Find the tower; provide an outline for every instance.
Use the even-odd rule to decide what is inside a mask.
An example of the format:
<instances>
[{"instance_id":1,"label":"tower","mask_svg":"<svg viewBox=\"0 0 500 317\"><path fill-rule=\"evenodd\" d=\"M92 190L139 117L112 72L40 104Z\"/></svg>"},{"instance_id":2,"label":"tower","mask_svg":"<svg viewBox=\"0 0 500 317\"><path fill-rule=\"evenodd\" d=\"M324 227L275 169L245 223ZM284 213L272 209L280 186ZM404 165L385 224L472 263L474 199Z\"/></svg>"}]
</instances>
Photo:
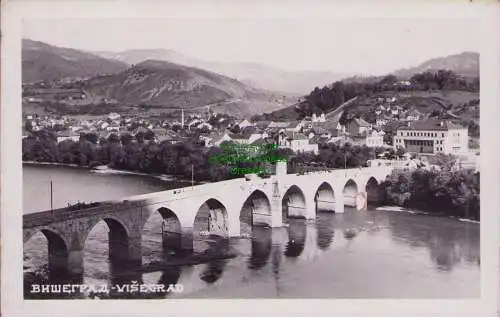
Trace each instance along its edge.
<instances>
[{"instance_id":1,"label":"tower","mask_svg":"<svg viewBox=\"0 0 500 317\"><path fill-rule=\"evenodd\" d=\"M181 125L183 129L185 124L184 117L184 109L181 109Z\"/></svg>"}]
</instances>

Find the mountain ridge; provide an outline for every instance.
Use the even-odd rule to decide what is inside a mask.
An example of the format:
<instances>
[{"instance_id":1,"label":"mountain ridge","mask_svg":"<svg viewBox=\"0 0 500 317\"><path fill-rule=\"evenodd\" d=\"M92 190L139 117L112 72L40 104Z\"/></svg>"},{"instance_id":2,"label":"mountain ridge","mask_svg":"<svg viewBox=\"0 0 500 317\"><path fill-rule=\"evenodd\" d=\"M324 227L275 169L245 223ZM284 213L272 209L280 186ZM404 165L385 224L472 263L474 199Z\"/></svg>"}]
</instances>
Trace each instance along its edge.
<instances>
[{"instance_id":1,"label":"mountain ridge","mask_svg":"<svg viewBox=\"0 0 500 317\"><path fill-rule=\"evenodd\" d=\"M99 75L117 73L127 68L126 64L119 61L106 59L102 57L83 51L70 48L65 48L51 45L43 42L26 39L22 39L22 82L50 81L62 79L68 77L93 77Z\"/></svg>"},{"instance_id":2,"label":"mountain ridge","mask_svg":"<svg viewBox=\"0 0 500 317\"><path fill-rule=\"evenodd\" d=\"M117 74L92 78L85 83L85 90L100 96L123 103L130 104L146 105L161 108L183 108L188 109L199 108L211 105L217 107L223 106L218 111L240 115L250 115L270 110L276 110L283 107L277 103L269 101L270 94L240 82L235 79L221 75L205 70L164 61L152 60L147 60L133 66L126 70Z\"/></svg>"},{"instance_id":3,"label":"mountain ridge","mask_svg":"<svg viewBox=\"0 0 500 317\"><path fill-rule=\"evenodd\" d=\"M318 83L322 85L330 83L353 74L336 73L325 71L289 71L276 67L254 62L226 63L220 62L206 61L188 56L171 49L155 49L134 49L117 52L103 51L97 51L92 53L108 58L113 58L131 65L152 58L204 69L230 77L231 77L260 89L264 89L273 91L298 94L303 94L308 92L314 88Z\"/></svg>"}]
</instances>

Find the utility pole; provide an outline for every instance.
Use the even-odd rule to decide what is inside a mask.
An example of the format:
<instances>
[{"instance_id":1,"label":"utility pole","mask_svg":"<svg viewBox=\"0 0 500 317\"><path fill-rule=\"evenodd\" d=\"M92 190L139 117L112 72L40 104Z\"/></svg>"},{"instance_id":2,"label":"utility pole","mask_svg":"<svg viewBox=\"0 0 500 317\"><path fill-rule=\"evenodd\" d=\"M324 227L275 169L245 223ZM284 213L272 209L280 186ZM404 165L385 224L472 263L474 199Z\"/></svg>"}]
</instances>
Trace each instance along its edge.
<instances>
[{"instance_id":1,"label":"utility pole","mask_svg":"<svg viewBox=\"0 0 500 317\"><path fill-rule=\"evenodd\" d=\"M195 165L191 164L191 178L192 190L194 186L194 166Z\"/></svg>"},{"instance_id":2,"label":"utility pole","mask_svg":"<svg viewBox=\"0 0 500 317\"><path fill-rule=\"evenodd\" d=\"M53 183L51 178L50 180L50 208L52 212L53 210Z\"/></svg>"},{"instance_id":3,"label":"utility pole","mask_svg":"<svg viewBox=\"0 0 500 317\"><path fill-rule=\"evenodd\" d=\"M181 111L181 121L182 129L184 129L184 108L182 108Z\"/></svg>"}]
</instances>

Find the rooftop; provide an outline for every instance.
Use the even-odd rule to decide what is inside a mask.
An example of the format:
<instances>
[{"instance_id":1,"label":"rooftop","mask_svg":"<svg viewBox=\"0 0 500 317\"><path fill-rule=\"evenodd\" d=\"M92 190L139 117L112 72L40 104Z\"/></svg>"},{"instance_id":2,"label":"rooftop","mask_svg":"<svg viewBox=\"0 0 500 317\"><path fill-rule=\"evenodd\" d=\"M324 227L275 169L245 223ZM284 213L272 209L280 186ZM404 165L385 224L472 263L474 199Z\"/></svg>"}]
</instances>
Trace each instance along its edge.
<instances>
[{"instance_id":1,"label":"rooftop","mask_svg":"<svg viewBox=\"0 0 500 317\"><path fill-rule=\"evenodd\" d=\"M350 121L356 123L361 127L371 127L371 124L367 122L361 118L354 118Z\"/></svg>"},{"instance_id":2,"label":"rooftop","mask_svg":"<svg viewBox=\"0 0 500 317\"><path fill-rule=\"evenodd\" d=\"M443 131L460 129L464 129L466 128L456 123L450 121L428 120L418 120L420 121L415 121L407 123L407 125L401 126L396 129L401 130L410 130Z\"/></svg>"}]
</instances>

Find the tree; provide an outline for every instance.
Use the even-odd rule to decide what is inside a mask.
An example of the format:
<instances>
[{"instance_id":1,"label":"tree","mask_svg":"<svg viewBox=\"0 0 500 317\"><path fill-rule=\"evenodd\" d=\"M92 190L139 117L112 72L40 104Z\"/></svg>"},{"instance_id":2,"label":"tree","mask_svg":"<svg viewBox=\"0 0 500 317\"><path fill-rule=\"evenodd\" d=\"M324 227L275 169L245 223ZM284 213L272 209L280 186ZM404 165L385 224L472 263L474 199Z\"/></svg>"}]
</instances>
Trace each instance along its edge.
<instances>
[{"instance_id":1,"label":"tree","mask_svg":"<svg viewBox=\"0 0 500 317\"><path fill-rule=\"evenodd\" d=\"M144 133L144 139L150 141L154 139L155 135L153 131L149 130L148 131Z\"/></svg>"},{"instance_id":2,"label":"tree","mask_svg":"<svg viewBox=\"0 0 500 317\"><path fill-rule=\"evenodd\" d=\"M119 143L120 141L120 139L116 133L111 133L108 138L108 142L113 143Z\"/></svg>"},{"instance_id":3,"label":"tree","mask_svg":"<svg viewBox=\"0 0 500 317\"><path fill-rule=\"evenodd\" d=\"M349 119L349 114L347 109L345 109L339 119L339 123L344 126L346 125Z\"/></svg>"},{"instance_id":4,"label":"tree","mask_svg":"<svg viewBox=\"0 0 500 317\"><path fill-rule=\"evenodd\" d=\"M131 143L134 139L134 137L129 133L125 133L120 136L121 145L126 146Z\"/></svg>"},{"instance_id":5,"label":"tree","mask_svg":"<svg viewBox=\"0 0 500 317\"><path fill-rule=\"evenodd\" d=\"M25 120L24 127L24 128L27 132L31 132L32 130L32 124L30 120Z\"/></svg>"},{"instance_id":6,"label":"tree","mask_svg":"<svg viewBox=\"0 0 500 317\"><path fill-rule=\"evenodd\" d=\"M452 155L448 154L448 155L442 153L438 153L435 157L436 165L440 167L442 170L447 171L451 170L456 163L456 158Z\"/></svg>"},{"instance_id":7,"label":"tree","mask_svg":"<svg viewBox=\"0 0 500 317\"><path fill-rule=\"evenodd\" d=\"M396 152L396 156L399 158L402 158L406 153L406 152L405 148L401 146L397 146Z\"/></svg>"}]
</instances>

